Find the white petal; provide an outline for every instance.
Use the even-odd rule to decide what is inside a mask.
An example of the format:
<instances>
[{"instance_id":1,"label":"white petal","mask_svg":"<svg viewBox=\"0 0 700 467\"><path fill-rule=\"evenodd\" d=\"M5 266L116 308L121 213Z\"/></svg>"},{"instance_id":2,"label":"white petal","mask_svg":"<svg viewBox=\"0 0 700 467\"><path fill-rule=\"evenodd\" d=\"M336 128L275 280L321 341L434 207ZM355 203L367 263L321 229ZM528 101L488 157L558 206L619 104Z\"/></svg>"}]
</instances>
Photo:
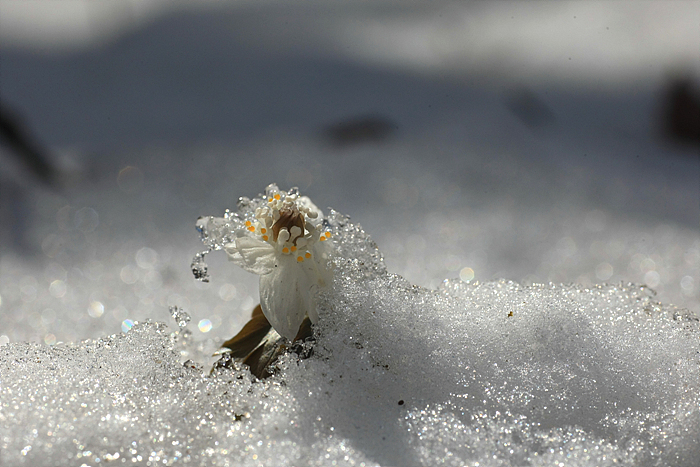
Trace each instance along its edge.
<instances>
[{"instance_id":1,"label":"white petal","mask_svg":"<svg viewBox=\"0 0 700 467\"><path fill-rule=\"evenodd\" d=\"M315 324L319 321L318 313L316 307L316 296L318 287L314 285L315 286L311 286L309 296L309 305L307 311L311 323Z\"/></svg>"},{"instance_id":2,"label":"white petal","mask_svg":"<svg viewBox=\"0 0 700 467\"><path fill-rule=\"evenodd\" d=\"M308 298L307 313L312 323L316 324L318 321L318 315L316 307L317 298L317 294L332 283L332 270L327 260L320 255L314 255L313 258L296 265L304 272L308 286Z\"/></svg>"},{"instance_id":3,"label":"white petal","mask_svg":"<svg viewBox=\"0 0 700 467\"><path fill-rule=\"evenodd\" d=\"M236 239L235 243L226 245L225 249L229 256L229 259L250 272L261 275L271 273L275 266L275 251L273 245L253 237L245 236Z\"/></svg>"},{"instance_id":4,"label":"white petal","mask_svg":"<svg viewBox=\"0 0 700 467\"><path fill-rule=\"evenodd\" d=\"M272 272L261 276L259 286L262 312L276 331L285 338L293 340L311 304L311 285L306 274L296 263L293 257L279 258L277 266Z\"/></svg>"},{"instance_id":5,"label":"white petal","mask_svg":"<svg viewBox=\"0 0 700 467\"><path fill-rule=\"evenodd\" d=\"M329 262L329 258L331 250L330 242L324 241L326 242L316 242L313 246L313 252L316 269L316 284L321 288L329 286L332 284L333 276L333 271L332 266Z\"/></svg>"}]
</instances>

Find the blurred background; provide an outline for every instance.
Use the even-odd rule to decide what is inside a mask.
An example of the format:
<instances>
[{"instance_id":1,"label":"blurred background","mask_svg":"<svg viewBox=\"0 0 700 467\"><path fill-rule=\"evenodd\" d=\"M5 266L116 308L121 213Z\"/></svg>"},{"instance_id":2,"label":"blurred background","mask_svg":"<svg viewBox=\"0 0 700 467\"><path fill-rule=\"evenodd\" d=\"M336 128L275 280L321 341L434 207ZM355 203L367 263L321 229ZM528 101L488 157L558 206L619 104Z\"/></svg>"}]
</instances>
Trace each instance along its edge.
<instances>
[{"instance_id":1,"label":"blurred background","mask_svg":"<svg viewBox=\"0 0 700 467\"><path fill-rule=\"evenodd\" d=\"M569 282L584 284L635 282L656 289L660 301L700 311L700 2L450 2L178 1L0 0L0 344L22 340L52 344L127 331L134 320L155 319L174 325L167 307L179 305L192 315L195 339L226 339L238 331L257 302L257 278L228 264L223 253L208 256L212 282L196 283L189 269L192 256L203 249L193 225L200 215L221 215L242 196L255 196L273 181L285 189L296 185L322 208L332 207L359 222L383 250L388 268L420 286L437 287L446 278L481 281L502 278L524 283Z\"/></svg>"}]
</instances>

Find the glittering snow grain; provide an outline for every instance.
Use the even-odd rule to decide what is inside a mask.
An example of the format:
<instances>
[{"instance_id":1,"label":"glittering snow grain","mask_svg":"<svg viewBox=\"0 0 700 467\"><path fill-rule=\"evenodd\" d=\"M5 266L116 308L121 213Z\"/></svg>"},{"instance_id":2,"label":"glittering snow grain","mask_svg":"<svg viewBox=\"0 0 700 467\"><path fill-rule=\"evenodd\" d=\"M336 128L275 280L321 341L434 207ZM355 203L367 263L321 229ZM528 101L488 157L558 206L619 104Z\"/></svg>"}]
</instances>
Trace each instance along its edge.
<instances>
[{"instance_id":1,"label":"glittering snow grain","mask_svg":"<svg viewBox=\"0 0 700 467\"><path fill-rule=\"evenodd\" d=\"M693 465L700 454L700 326L688 311L658 304L648 289L633 285L522 285L505 281L470 283L447 281L436 290L421 289L385 269L380 251L362 229L334 211L328 217L337 251L335 283L321 298L314 356L303 361L290 354L279 360L277 375L261 383L242 367L214 372L182 356L198 354L185 329L174 333L161 323L136 323L128 333L78 343L49 346L15 342L0 347L0 441L2 465L58 466L63 465L366 465L430 466L435 465Z\"/></svg>"}]
</instances>

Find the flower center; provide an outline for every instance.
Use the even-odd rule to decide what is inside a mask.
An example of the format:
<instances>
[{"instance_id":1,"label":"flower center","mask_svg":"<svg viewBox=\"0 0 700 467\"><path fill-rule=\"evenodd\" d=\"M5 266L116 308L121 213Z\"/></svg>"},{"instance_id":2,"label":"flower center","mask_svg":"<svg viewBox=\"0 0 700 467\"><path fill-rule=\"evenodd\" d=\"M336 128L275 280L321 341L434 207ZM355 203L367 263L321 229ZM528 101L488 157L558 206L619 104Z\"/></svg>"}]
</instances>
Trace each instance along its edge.
<instances>
[{"instance_id":1,"label":"flower center","mask_svg":"<svg viewBox=\"0 0 700 467\"><path fill-rule=\"evenodd\" d=\"M279 218L272 227L273 237L274 242L278 240L280 230L284 228L291 234L297 233L293 240L293 244L296 245L299 237L305 233L305 225L304 214L300 212L296 205L279 210ZM299 228L298 233L294 228L295 227Z\"/></svg>"},{"instance_id":2,"label":"flower center","mask_svg":"<svg viewBox=\"0 0 700 467\"><path fill-rule=\"evenodd\" d=\"M254 235L258 235L264 241L274 245L277 254L292 255L296 257L296 261L300 263L312 258L315 243L330 240L331 233L315 225L311 220L318 218L318 213L308 207L303 200L300 200L296 192L281 192L276 189L267 193L267 204L256 209L255 214L255 220L246 220L245 229Z\"/></svg>"}]
</instances>

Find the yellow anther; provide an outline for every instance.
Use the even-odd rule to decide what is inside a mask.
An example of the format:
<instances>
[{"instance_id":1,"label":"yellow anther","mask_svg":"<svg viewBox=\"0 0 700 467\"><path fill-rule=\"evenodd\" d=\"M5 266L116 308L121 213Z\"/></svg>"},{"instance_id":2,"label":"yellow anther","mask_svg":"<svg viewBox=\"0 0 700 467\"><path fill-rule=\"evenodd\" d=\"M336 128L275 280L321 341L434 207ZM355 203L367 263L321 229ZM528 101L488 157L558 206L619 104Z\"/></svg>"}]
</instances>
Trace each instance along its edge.
<instances>
[{"instance_id":1,"label":"yellow anther","mask_svg":"<svg viewBox=\"0 0 700 467\"><path fill-rule=\"evenodd\" d=\"M302 262L304 261L304 257L300 256L298 258L297 256L297 260L298 262Z\"/></svg>"},{"instance_id":2,"label":"yellow anther","mask_svg":"<svg viewBox=\"0 0 700 467\"><path fill-rule=\"evenodd\" d=\"M245 224L248 228L250 226L252 225L251 221L246 221Z\"/></svg>"},{"instance_id":3,"label":"yellow anther","mask_svg":"<svg viewBox=\"0 0 700 467\"><path fill-rule=\"evenodd\" d=\"M289 254L289 252L290 252L288 247L284 247L282 251L285 254Z\"/></svg>"},{"instance_id":4,"label":"yellow anther","mask_svg":"<svg viewBox=\"0 0 700 467\"><path fill-rule=\"evenodd\" d=\"M325 236L326 238L330 238L331 237L331 233L329 232L325 232Z\"/></svg>"},{"instance_id":5,"label":"yellow anther","mask_svg":"<svg viewBox=\"0 0 700 467\"><path fill-rule=\"evenodd\" d=\"M319 241L326 241L326 237L325 236L321 236L319 239Z\"/></svg>"},{"instance_id":6,"label":"yellow anther","mask_svg":"<svg viewBox=\"0 0 700 467\"><path fill-rule=\"evenodd\" d=\"M293 245L291 248L291 251L294 252L297 250L297 247Z\"/></svg>"},{"instance_id":7,"label":"yellow anther","mask_svg":"<svg viewBox=\"0 0 700 467\"><path fill-rule=\"evenodd\" d=\"M263 227L262 229L261 227L261 233L264 234L267 232L267 229Z\"/></svg>"},{"instance_id":8,"label":"yellow anther","mask_svg":"<svg viewBox=\"0 0 700 467\"><path fill-rule=\"evenodd\" d=\"M251 226L248 227L248 230L252 232L256 231L255 230L255 227L251 225Z\"/></svg>"},{"instance_id":9,"label":"yellow anther","mask_svg":"<svg viewBox=\"0 0 700 467\"><path fill-rule=\"evenodd\" d=\"M308 259L312 257L310 256L312 256L310 252L306 252L305 257Z\"/></svg>"},{"instance_id":10,"label":"yellow anther","mask_svg":"<svg viewBox=\"0 0 700 467\"><path fill-rule=\"evenodd\" d=\"M272 202L273 200L273 198L268 198L268 202Z\"/></svg>"},{"instance_id":11,"label":"yellow anther","mask_svg":"<svg viewBox=\"0 0 700 467\"><path fill-rule=\"evenodd\" d=\"M274 197L274 199L278 200L282 199L281 198L280 194L275 194Z\"/></svg>"},{"instance_id":12,"label":"yellow anther","mask_svg":"<svg viewBox=\"0 0 700 467\"><path fill-rule=\"evenodd\" d=\"M265 235L263 235L262 238L264 241L268 241L269 240L269 236Z\"/></svg>"}]
</instances>

